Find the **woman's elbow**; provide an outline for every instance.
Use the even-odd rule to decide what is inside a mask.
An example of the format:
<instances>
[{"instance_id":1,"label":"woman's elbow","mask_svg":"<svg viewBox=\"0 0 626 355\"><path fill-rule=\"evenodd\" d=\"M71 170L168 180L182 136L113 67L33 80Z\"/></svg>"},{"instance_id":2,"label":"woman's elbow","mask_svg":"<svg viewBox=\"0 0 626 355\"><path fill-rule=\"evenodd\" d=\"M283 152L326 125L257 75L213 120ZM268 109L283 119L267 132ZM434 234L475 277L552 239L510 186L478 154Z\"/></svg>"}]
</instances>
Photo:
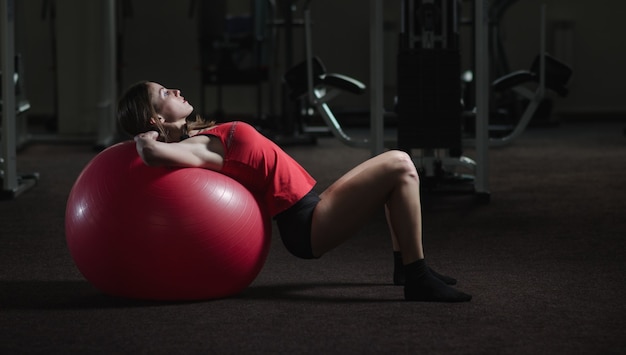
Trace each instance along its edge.
<instances>
[{"instance_id":1,"label":"woman's elbow","mask_svg":"<svg viewBox=\"0 0 626 355\"><path fill-rule=\"evenodd\" d=\"M142 160L147 166L157 166L161 165L160 163L160 159L158 159L158 155L156 153L154 147L148 146L137 146L137 151L139 156Z\"/></svg>"}]
</instances>

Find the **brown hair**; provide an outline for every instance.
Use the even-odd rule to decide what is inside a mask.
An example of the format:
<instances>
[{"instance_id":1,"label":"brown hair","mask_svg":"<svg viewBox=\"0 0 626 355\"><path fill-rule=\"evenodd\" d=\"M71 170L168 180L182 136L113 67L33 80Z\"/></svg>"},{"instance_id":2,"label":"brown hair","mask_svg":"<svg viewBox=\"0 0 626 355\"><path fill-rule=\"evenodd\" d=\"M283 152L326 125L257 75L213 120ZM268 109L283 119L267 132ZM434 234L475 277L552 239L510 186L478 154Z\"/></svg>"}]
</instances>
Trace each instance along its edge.
<instances>
[{"instance_id":1,"label":"brown hair","mask_svg":"<svg viewBox=\"0 0 626 355\"><path fill-rule=\"evenodd\" d=\"M164 128L160 120L155 120L153 124L150 123L151 118L158 116L151 99L148 85L149 81L140 81L127 89L118 101L117 116L117 120L121 128L128 134L134 136L145 131L156 130L159 134L159 139L169 143L171 139L168 131ZM207 121L198 114L192 114L187 119L187 123L182 133L186 135L188 130L198 130L211 127L215 125L215 121Z\"/></svg>"}]
</instances>

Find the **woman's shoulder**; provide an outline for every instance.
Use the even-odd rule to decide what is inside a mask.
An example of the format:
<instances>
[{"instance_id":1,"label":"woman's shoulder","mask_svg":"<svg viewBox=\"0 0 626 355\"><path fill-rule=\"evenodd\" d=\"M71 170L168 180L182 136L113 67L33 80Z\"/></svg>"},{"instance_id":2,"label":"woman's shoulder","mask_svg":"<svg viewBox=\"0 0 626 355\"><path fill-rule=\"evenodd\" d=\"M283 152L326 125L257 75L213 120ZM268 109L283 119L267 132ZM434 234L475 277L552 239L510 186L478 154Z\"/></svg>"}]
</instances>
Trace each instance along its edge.
<instances>
[{"instance_id":1,"label":"woman's shoulder","mask_svg":"<svg viewBox=\"0 0 626 355\"><path fill-rule=\"evenodd\" d=\"M248 138L248 139L255 135L261 136L260 132L252 125L244 121L229 121L227 122L219 123L213 126L202 129L192 134L193 135L210 135L222 137L231 136L234 134L238 136L244 136Z\"/></svg>"},{"instance_id":2,"label":"woman's shoulder","mask_svg":"<svg viewBox=\"0 0 626 355\"><path fill-rule=\"evenodd\" d=\"M225 123L220 123L207 127L203 128L190 132L192 136L199 135L214 135L222 129L224 128Z\"/></svg>"}]
</instances>

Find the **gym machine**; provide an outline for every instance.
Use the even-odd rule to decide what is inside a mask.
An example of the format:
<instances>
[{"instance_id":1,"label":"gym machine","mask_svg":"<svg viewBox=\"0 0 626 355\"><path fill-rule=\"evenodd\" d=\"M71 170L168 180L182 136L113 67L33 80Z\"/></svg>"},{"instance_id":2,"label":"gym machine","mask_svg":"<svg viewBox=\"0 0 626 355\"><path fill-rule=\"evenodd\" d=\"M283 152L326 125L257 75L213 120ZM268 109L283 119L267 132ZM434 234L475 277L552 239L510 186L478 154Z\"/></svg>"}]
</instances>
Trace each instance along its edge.
<instances>
[{"instance_id":1,"label":"gym machine","mask_svg":"<svg viewBox=\"0 0 626 355\"><path fill-rule=\"evenodd\" d=\"M470 181L475 183L474 190L481 199L489 201L489 194L486 188L486 167L467 157L461 156L462 142L460 75L460 55L458 39L456 0L426 0L421 2L405 0L403 4L401 44L398 56L398 147L410 153L423 178L426 188L443 180L459 179L464 182ZM382 104L382 24L380 0L371 0L370 6L371 22L371 102L370 139L354 139L344 131L328 105L329 101L341 93L363 94L366 86L358 80L340 74L328 73L320 59L314 56L311 44L310 13L308 0L304 11L305 25L306 60L287 71L284 78L290 90L291 97L303 99L319 113L331 133L340 141L350 146L371 149L374 156L383 150L384 110ZM487 146L478 144L477 151L481 162L486 162ZM464 174L455 175L448 173L460 167L477 176L469 178ZM478 111L477 117L484 117L488 110L486 102ZM486 28L479 27L475 37L485 38ZM480 93L480 99L485 102L488 96ZM483 119L475 121L477 125L482 125ZM477 85L485 83L477 80Z\"/></svg>"},{"instance_id":2,"label":"gym machine","mask_svg":"<svg viewBox=\"0 0 626 355\"><path fill-rule=\"evenodd\" d=\"M411 155L421 176L423 189L431 190L459 192L458 187L463 192L467 183L473 183L476 172L477 163L472 159L463 155L461 86L460 81L461 75L459 35L459 9L457 0L403 0L401 11L401 31L399 39L399 50L397 58L397 103L396 110L398 117L398 148L405 151ZM472 190L481 200L489 201L489 192L478 189L474 186ZM486 147L480 146L479 150L486 156Z\"/></svg>"},{"instance_id":3,"label":"gym machine","mask_svg":"<svg viewBox=\"0 0 626 355\"><path fill-rule=\"evenodd\" d=\"M475 191L484 200L490 199L486 186L486 167L477 168L476 162L461 155L462 143L461 130L460 55L458 37L456 0L405 0L402 4L402 32L400 36L400 52L398 56L398 92L397 111L399 124L397 146L411 154L425 181L440 182L442 178L457 177L447 175L451 166L465 168L477 175ZM362 94L366 86L357 80L340 74L328 73L320 59L314 56L311 44L310 13L307 0L304 13L305 25L306 60L290 69L284 77L293 98L304 98L308 104L315 108L335 137L349 146L370 148L374 156L383 150L384 109L382 103L382 5L380 0L370 0L371 25L370 38L371 83L371 106L370 139L357 140L346 134L328 106L328 102L342 92ZM477 130L482 132L488 97L483 91L478 95L483 104L478 111ZM487 145L480 145L476 148L481 162L486 161ZM478 27L476 34L479 43L485 37L486 28ZM477 68L477 72L486 69L486 60L483 67ZM485 18L484 14L477 11L477 16ZM484 85L485 81L477 81L476 85ZM489 76L482 72L483 77Z\"/></svg>"},{"instance_id":4,"label":"gym machine","mask_svg":"<svg viewBox=\"0 0 626 355\"><path fill-rule=\"evenodd\" d=\"M223 106L224 97L223 90L226 85L247 85L256 87L257 118L263 117L262 96L262 83L269 80L269 41L266 23L270 6L263 0L251 0L249 6L250 14L228 15L228 2L224 0L214 1L203 1L191 0L189 10L189 16L193 18L197 14L201 75L201 104L198 111L206 115L204 106L205 86L210 85L216 87L216 108L214 114L216 120L220 121L224 119L225 113Z\"/></svg>"},{"instance_id":5,"label":"gym machine","mask_svg":"<svg viewBox=\"0 0 626 355\"><path fill-rule=\"evenodd\" d=\"M490 197L488 179L488 144L489 88L489 58L486 54L488 42L488 19L485 0L475 0L474 13L474 20L476 24L473 31L474 43L474 57L475 63L474 74L476 79L473 83L475 87L475 156L474 160L463 157L432 157L424 156L415 160L416 166L422 168L426 165L443 167L445 162L453 167L460 166L470 169L473 173L473 184L476 195L481 202L488 202ZM383 58L382 54L384 50L383 41L383 0L370 0L369 6L370 12L370 117L371 143L370 148L373 156L384 150L384 111L383 98L384 94L383 81Z\"/></svg>"},{"instance_id":6,"label":"gym machine","mask_svg":"<svg viewBox=\"0 0 626 355\"><path fill-rule=\"evenodd\" d=\"M191 0L190 16L194 16L195 8L199 8L200 57L202 72L202 89L208 84L216 87L217 100L216 120L227 119L222 108L222 87L226 85L256 85L257 105L256 116L253 122L266 136L281 145L316 144L316 136L310 132L305 132L298 102L290 99L288 90L282 81L283 67L289 68L293 66L294 53L299 49L294 44L294 31L304 26L304 20L296 17L300 7L300 0L251 0L248 7L251 13L235 16L229 15L228 2L224 0L214 1L203 1ZM268 102L267 110L262 105L266 98ZM267 94L262 94L267 86Z\"/></svg>"},{"instance_id":7,"label":"gym machine","mask_svg":"<svg viewBox=\"0 0 626 355\"><path fill-rule=\"evenodd\" d=\"M428 0L422 1L404 0L402 11L402 21L397 60L397 83L398 143L399 148L408 152L414 149L449 149L452 156L459 156L461 149L461 132L459 128L461 123L460 84L460 53L457 23L457 0Z\"/></svg>"},{"instance_id":8,"label":"gym machine","mask_svg":"<svg viewBox=\"0 0 626 355\"><path fill-rule=\"evenodd\" d=\"M572 69L566 64L546 52L546 4L540 7L540 44L539 53L535 58L528 70L519 70L507 73L498 77L490 83L493 96L493 102L489 121L495 123L489 128L488 146L493 147L499 147L509 144L521 135L544 105L549 103L546 98L546 91L550 90L561 97L567 96L569 92L567 85L573 73ZM500 72L504 68L508 68L502 49L495 50L503 45L492 44L491 58L504 63L495 66L496 72ZM470 146L476 144L475 139L464 139L464 145ZM500 2L509 5L510 1L495 2L493 7L499 10L502 6ZM502 125L502 114L510 121ZM492 28L492 40L499 37ZM492 9L491 14L498 13L502 10L497 11ZM503 127L497 127L499 122ZM469 111L470 116L474 115Z\"/></svg>"},{"instance_id":9,"label":"gym machine","mask_svg":"<svg viewBox=\"0 0 626 355\"><path fill-rule=\"evenodd\" d=\"M478 201L486 203L490 198L488 183L488 151L490 146L501 146L509 143L521 134L541 103L546 87L562 95L567 93L566 85L572 69L545 53L545 14L541 16L542 30L541 52L529 70L511 73L493 81L490 69L489 40L490 23L488 2L484 0L471 0L473 7L473 63L472 80L465 83L474 85L470 112L464 112L461 91L459 36L459 0L402 0L402 27L398 57L398 96L397 109L399 129L397 147L410 153L421 174L424 188L444 192L475 192ZM305 10L306 49L307 59L287 72L285 79L293 97L305 98L320 114L333 134L341 141L351 146L370 147L373 156L383 151L384 111L383 107L382 60L382 0L370 0L370 87L371 103L369 140L357 141L346 135L328 107L328 101L341 92L361 93L363 84L352 78L328 73L320 59L314 56L310 43L310 18ZM512 135L494 138L489 134L490 96L500 90L512 90L530 99ZM472 118L471 137L464 135L468 125L465 119L469 114ZM462 150L467 147L473 148L473 158L465 157ZM528 84L536 86L534 90L527 88Z\"/></svg>"},{"instance_id":10,"label":"gym machine","mask_svg":"<svg viewBox=\"0 0 626 355\"><path fill-rule=\"evenodd\" d=\"M488 51L490 25L487 2L479 0L473 1L474 11L474 65L476 102L465 112L460 91L461 81L458 41L458 0L405 0L402 9L402 29L398 58L398 102L397 109L399 121L398 147L412 154L426 189L459 192L457 187L473 183L473 190L481 202L489 202L486 173L488 148L507 145L520 136L541 107L547 88L563 97L569 93L566 86L572 74L570 67L546 53L545 46L545 5L541 6L540 27L540 52L529 69L508 73L491 82L490 56L503 51ZM495 136L490 131L490 119L499 113L489 103L491 94L495 99L504 93L516 95L525 106L522 112L508 112L517 121L505 135ZM462 155L464 147L475 147L476 161ZM466 121L468 115L472 119L468 125Z\"/></svg>"},{"instance_id":11,"label":"gym machine","mask_svg":"<svg viewBox=\"0 0 626 355\"><path fill-rule=\"evenodd\" d=\"M337 73L329 73L319 57L314 56L312 45L312 37L310 7L311 0L306 0L303 9L305 37L305 61L289 69L284 76L284 80L290 92L289 96L293 100L303 99L306 105L314 107L324 122L328 130L339 140L346 145L359 148L368 148L370 144L368 139L355 139L345 132L330 108L328 102L342 93L349 93L360 95L365 92L366 85L356 79Z\"/></svg>"}]
</instances>

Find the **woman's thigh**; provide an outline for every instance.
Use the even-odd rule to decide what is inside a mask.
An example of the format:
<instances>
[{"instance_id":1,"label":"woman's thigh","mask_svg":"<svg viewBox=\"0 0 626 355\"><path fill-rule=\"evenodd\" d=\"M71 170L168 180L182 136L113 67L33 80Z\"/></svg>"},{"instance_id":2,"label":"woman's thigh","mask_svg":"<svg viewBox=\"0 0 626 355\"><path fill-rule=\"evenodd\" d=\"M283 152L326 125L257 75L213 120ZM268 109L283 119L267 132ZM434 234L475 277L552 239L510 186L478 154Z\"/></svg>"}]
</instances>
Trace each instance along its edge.
<instances>
[{"instance_id":1,"label":"woman's thigh","mask_svg":"<svg viewBox=\"0 0 626 355\"><path fill-rule=\"evenodd\" d=\"M313 214L312 237L313 250L317 253L328 251L344 241L358 231L371 217L378 210L383 211L383 207L398 180L399 176L407 171L407 164L413 166L409 156L402 152L389 151L368 160L353 169L339 179L320 195L321 199Z\"/></svg>"}]
</instances>

